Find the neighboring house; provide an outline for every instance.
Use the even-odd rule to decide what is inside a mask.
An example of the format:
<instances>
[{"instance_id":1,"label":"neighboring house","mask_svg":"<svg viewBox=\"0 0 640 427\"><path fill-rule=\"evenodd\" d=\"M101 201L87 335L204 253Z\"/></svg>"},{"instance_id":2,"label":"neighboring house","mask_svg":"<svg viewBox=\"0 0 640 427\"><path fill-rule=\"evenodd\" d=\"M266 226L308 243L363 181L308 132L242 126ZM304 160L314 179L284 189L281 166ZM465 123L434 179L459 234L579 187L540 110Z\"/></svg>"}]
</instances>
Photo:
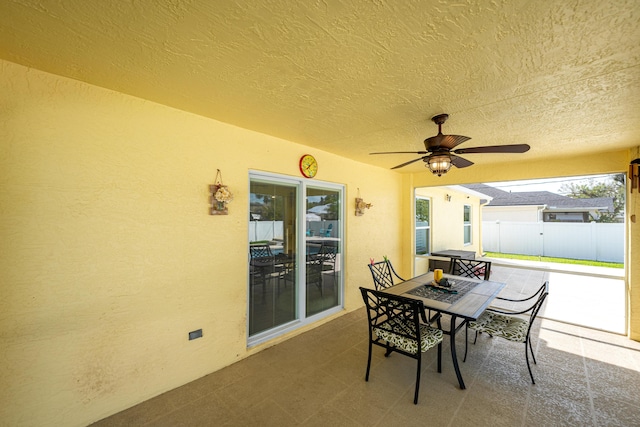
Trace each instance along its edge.
<instances>
[{"instance_id":1,"label":"neighboring house","mask_svg":"<svg viewBox=\"0 0 640 427\"><path fill-rule=\"evenodd\" d=\"M464 186L485 195L492 200L484 202L482 209L483 221L541 222L590 222L599 218L602 213L614 212L613 198L603 198L583 199L573 198L546 191L518 192L508 192L483 184L474 184Z\"/></svg>"}]
</instances>

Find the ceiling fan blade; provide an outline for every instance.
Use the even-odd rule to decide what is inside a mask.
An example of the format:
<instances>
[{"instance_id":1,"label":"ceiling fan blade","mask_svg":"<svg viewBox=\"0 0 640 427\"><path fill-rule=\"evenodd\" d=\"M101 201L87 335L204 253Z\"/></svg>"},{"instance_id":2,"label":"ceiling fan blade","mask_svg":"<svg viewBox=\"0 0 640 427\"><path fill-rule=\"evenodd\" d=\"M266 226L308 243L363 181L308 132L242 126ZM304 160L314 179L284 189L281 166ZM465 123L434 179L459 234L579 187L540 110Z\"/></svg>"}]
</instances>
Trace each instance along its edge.
<instances>
[{"instance_id":1,"label":"ceiling fan blade","mask_svg":"<svg viewBox=\"0 0 640 427\"><path fill-rule=\"evenodd\" d=\"M531 147L527 144L511 144L513 145L490 146L479 147L463 148L452 151L457 154L482 153L522 153L527 152Z\"/></svg>"},{"instance_id":2,"label":"ceiling fan blade","mask_svg":"<svg viewBox=\"0 0 640 427\"><path fill-rule=\"evenodd\" d=\"M426 151L396 151L392 152L377 152L369 153L370 155L385 154L422 154L420 155L428 154L428 152Z\"/></svg>"},{"instance_id":3,"label":"ceiling fan blade","mask_svg":"<svg viewBox=\"0 0 640 427\"><path fill-rule=\"evenodd\" d=\"M418 161L421 160L423 160L426 156L418 158L417 158L401 164L391 168L392 169L396 169L401 168L408 165Z\"/></svg>"},{"instance_id":4,"label":"ceiling fan blade","mask_svg":"<svg viewBox=\"0 0 640 427\"><path fill-rule=\"evenodd\" d=\"M451 164L459 168L464 168L473 165L474 163L461 157L451 154L450 153L451 163Z\"/></svg>"},{"instance_id":5,"label":"ceiling fan blade","mask_svg":"<svg viewBox=\"0 0 640 427\"><path fill-rule=\"evenodd\" d=\"M472 138L458 135L447 135L439 134L424 140L425 146L428 150L432 150L440 148L452 149L462 143L467 141Z\"/></svg>"}]
</instances>

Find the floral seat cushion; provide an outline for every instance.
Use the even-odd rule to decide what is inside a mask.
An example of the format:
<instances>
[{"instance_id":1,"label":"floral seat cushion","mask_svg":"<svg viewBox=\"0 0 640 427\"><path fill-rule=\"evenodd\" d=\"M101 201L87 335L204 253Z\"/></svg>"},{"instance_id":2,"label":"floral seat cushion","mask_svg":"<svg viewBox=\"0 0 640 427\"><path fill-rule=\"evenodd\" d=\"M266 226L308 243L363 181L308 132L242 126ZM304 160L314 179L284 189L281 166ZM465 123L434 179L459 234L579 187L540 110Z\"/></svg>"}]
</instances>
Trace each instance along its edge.
<instances>
[{"instance_id":1,"label":"floral seat cushion","mask_svg":"<svg viewBox=\"0 0 640 427\"><path fill-rule=\"evenodd\" d=\"M529 325L529 321L519 317L500 314L489 311L485 311L476 321L470 321L468 325L470 329L480 332L485 332L492 336L500 336L508 340L516 342L525 342Z\"/></svg>"},{"instance_id":2,"label":"floral seat cushion","mask_svg":"<svg viewBox=\"0 0 640 427\"><path fill-rule=\"evenodd\" d=\"M409 338L405 335L415 335L412 326L393 318L374 327L374 331L378 337L411 354L416 354L418 345L417 340ZM439 329L430 327L429 325L420 324L421 344L421 351L424 352L442 342L443 338L443 331Z\"/></svg>"}]
</instances>

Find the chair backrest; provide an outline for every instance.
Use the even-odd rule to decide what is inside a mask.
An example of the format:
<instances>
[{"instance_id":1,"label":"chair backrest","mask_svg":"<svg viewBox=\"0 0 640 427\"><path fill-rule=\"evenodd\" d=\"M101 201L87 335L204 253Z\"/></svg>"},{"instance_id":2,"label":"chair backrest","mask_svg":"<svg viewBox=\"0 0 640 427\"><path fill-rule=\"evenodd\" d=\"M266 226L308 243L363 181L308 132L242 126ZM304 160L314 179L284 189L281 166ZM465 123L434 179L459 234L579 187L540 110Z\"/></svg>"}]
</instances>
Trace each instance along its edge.
<instances>
[{"instance_id":1,"label":"chair backrest","mask_svg":"<svg viewBox=\"0 0 640 427\"><path fill-rule=\"evenodd\" d=\"M319 254L321 255L325 262L335 262L337 254L337 246L336 246L332 244L322 244Z\"/></svg>"},{"instance_id":2,"label":"chair backrest","mask_svg":"<svg viewBox=\"0 0 640 427\"><path fill-rule=\"evenodd\" d=\"M509 316L515 316L520 317L525 316L529 316L529 323L527 333L527 337L529 334L532 326L545 300L549 293L549 282L547 281L532 295L524 299L514 299L498 298L502 300L516 302L521 307L516 309L511 309L489 308L490 311L503 314ZM526 301L533 301L523 308L522 307L522 303Z\"/></svg>"},{"instance_id":3,"label":"chair backrest","mask_svg":"<svg viewBox=\"0 0 640 427\"><path fill-rule=\"evenodd\" d=\"M319 255L322 248L322 243L311 242L307 242L306 245L306 253L308 258L315 257Z\"/></svg>"},{"instance_id":4,"label":"chair backrest","mask_svg":"<svg viewBox=\"0 0 640 427\"><path fill-rule=\"evenodd\" d=\"M329 225L326 231L326 236L324 237L330 237L331 235L332 230L333 226L333 224L329 224Z\"/></svg>"},{"instance_id":5,"label":"chair backrest","mask_svg":"<svg viewBox=\"0 0 640 427\"><path fill-rule=\"evenodd\" d=\"M542 286L536 293L538 296L535 303L530 310L531 310L530 319L527 334L528 335L534 322L534 321L538 314L545 300L549 293L549 283L547 280Z\"/></svg>"},{"instance_id":6,"label":"chair backrest","mask_svg":"<svg viewBox=\"0 0 640 427\"><path fill-rule=\"evenodd\" d=\"M450 274L459 276L477 278L485 280L488 280L490 276L491 262L487 261L474 260L458 258L452 258Z\"/></svg>"},{"instance_id":7,"label":"chair backrest","mask_svg":"<svg viewBox=\"0 0 640 427\"><path fill-rule=\"evenodd\" d=\"M273 255L272 253L269 245L263 244L265 245L250 245L250 255L252 259L257 258L272 257Z\"/></svg>"},{"instance_id":8,"label":"chair backrest","mask_svg":"<svg viewBox=\"0 0 640 427\"><path fill-rule=\"evenodd\" d=\"M306 284L313 284L317 285L321 288L322 282L322 270L323 260L318 257L309 260L306 264Z\"/></svg>"},{"instance_id":9,"label":"chair backrest","mask_svg":"<svg viewBox=\"0 0 640 427\"><path fill-rule=\"evenodd\" d=\"M373 329L383 329L417 343L417 349L421 348L420 320L427 322L423 304L422 301L401 296L389 294L381 291L360 287L361 292L366 308L369 326L370 339L375 340ZM402 328L397 326L402 324Z\"/></svg>"},{"instance_id":10,"label":"chair backrest","mask_svg":"<svg viewBox=\"0 0 640 427\"><path fill-rule=\"evenodd\" d=\"M548 291L548 280L541 285L541 286L536 292L525 298L516 298L496 297L496 300L506 301L513 302L518 302L518 303L531 300L537 300L544 291Z\"/></svg>"},{"instance_id":11,"label":"chair backrest","mask_svg":"<svg viewBox=\"0 0 640 427\"><path fill-rule=\"evenodd\" d=\"M380 290L384 289L394 285L396 278L399 282L406 281L398 275L395 271L390 261L385 260L375 263L371 263L368 265L371 272L376 290Z\"/></svg>"}]
</instances>

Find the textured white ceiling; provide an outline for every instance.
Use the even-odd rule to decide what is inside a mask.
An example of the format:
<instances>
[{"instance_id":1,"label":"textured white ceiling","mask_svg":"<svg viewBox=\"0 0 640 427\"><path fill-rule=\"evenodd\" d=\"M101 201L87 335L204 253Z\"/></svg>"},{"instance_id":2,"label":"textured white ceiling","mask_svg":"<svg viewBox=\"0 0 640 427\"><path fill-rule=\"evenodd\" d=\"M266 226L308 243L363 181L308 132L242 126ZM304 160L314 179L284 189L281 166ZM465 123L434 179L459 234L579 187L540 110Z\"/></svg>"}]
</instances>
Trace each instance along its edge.
<instances>
[{"instance_id":1,"label":"textured white ceiling","mask_svg":"<svg viewBox=\"0 0 640 427\"><path fill-rule=\"evenodd\" d=\"M412 155L368 156L368 152L424 150L423 140L438 133L430 117L445 112L451 114L442 131L472 137L462 147L522 143L533 146L527 154L469 154L463 156L477 164L591 153L640 145L640 2L636 0L580 1L532 0L456 1L334 0L316 1L268 0L246 2L218 0L126 1L86 0L7 0L0 2L0 58L136 96L372 164L390 168L411 159ZM424 171L420 161L399 171Z\"/></svg>"}]
</instances>

